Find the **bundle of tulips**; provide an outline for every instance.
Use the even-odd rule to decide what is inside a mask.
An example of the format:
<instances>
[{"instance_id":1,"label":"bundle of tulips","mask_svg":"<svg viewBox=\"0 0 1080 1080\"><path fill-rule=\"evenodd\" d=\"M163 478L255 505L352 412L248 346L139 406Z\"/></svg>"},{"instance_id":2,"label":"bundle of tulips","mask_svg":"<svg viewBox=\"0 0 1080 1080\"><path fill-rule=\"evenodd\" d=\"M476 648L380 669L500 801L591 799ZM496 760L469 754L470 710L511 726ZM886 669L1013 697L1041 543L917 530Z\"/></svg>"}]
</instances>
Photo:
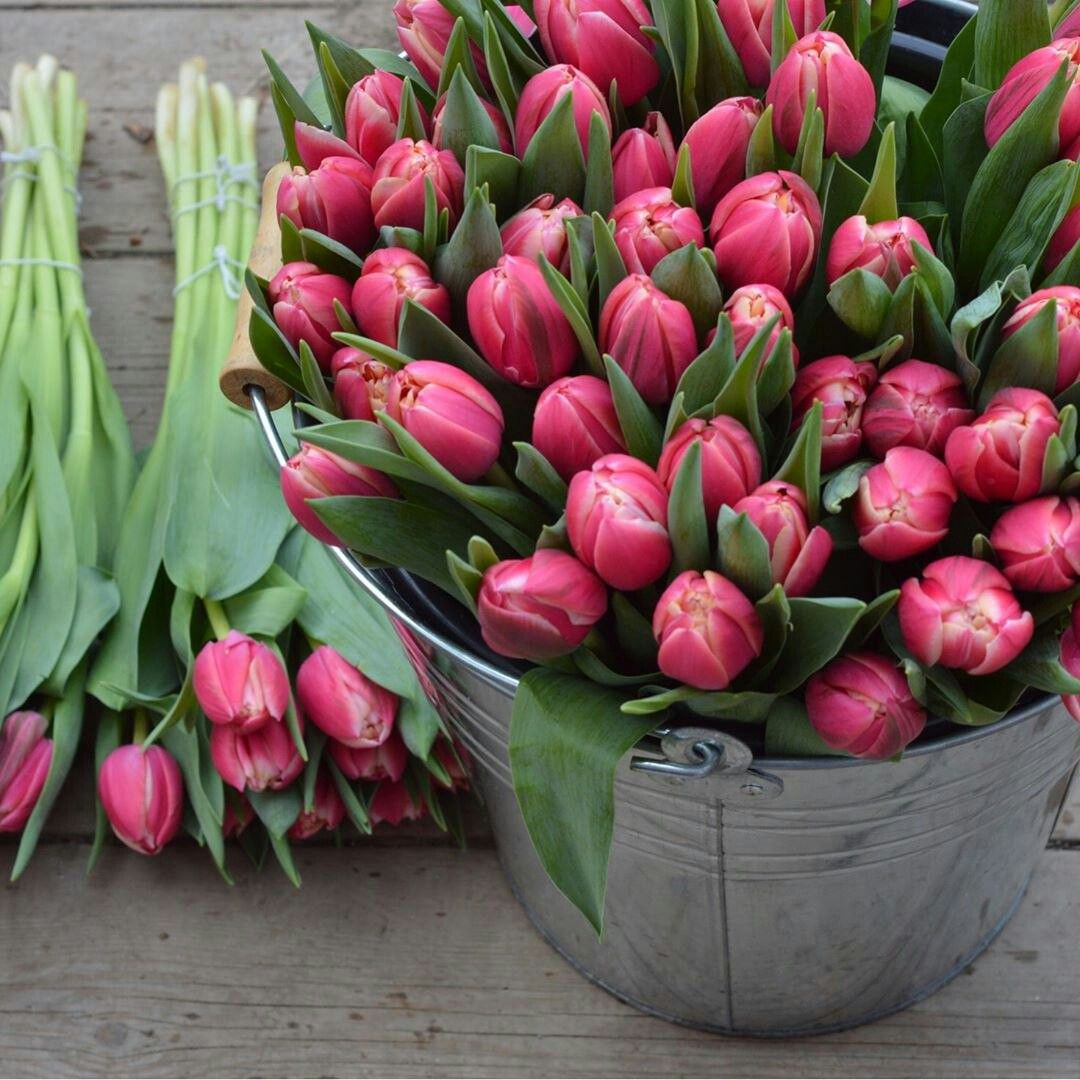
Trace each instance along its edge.
<instances>
[{"instance_id":1,"label":"bundle of tulips","mask_svg":"<svg viewBox=\"0 0 1080 1080\"><path fill-rule=\"evenodd\" d=\"M271 280L248 279L256 305L250 337L265 367L306 399L302 449L281 475L285 499L309 533L449 590L475 615L484 643L501 656L529 662L515 704L510 750L521 807L546 865L564 891L599 918L575 876L606 830L580 821L596 804L561 801L567 775L609 790L614 762L669 710L687 710L753 741L755 723L769 752L894 758L933 725L992 723L1032 691L1063 695L1080 717L1080 652L1069 609L1080 594L1080 476L1075 459L1080 385L1080 10L1048 10L1045 0L988 0L952 45L933 94L885 74L899 4L885 0L535 0L528 13L492 0L398 0L394 12L406 57L352 47L312 26L321 80L305 98L272 61L273 93L293 169L277 190L284 266Z\"/></svg>"}]
</instances>

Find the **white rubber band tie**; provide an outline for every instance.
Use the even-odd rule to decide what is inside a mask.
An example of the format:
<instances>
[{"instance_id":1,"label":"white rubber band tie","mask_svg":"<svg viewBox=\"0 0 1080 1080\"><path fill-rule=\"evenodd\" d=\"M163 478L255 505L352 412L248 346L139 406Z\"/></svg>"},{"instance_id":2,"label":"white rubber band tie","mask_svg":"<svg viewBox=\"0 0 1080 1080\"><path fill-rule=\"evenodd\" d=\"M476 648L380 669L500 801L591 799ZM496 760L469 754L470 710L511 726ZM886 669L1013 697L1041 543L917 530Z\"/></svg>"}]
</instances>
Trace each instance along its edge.
<instances>
[{"instance_id":1,"label":"white rubber band tie","mask_svg":"<svg viewBox=\"0 0 1080 1080\"><path fill-rule=\"evenodd\" d=\"M72 271L83 277L83 270L81 266L73 263L45 258L20 258L16 259L0 259L0 267L10 266L15 267L25 266L30 267L41 266Z\"/></svg>"},{"instance_id":2,"label":"white rubber band tie","mask_svg":"<svg viewBox=\"0 0 1080 1080\"><path fill-rule=\"evenodd\" d=\"M245 264L230 257L224 245L219 245L214 248L212 261L174 286L172 293L174 297L192 284L216 270L220 272L224 290L229 300L239 300L242 290L241 280L234 272L234 268L243 272Z\"/></svg>"},{"instance_id":3,"label":"white rubber band tie","mask_svg":"<svg viewBox=\"0 0 1080 1080\"><path fill-rule=\"evenodd\" d=\"M256 202L233 193L228 190L232 185L240 185L259 190L253 162L234 164L223 155L218 157L216 169L187 174L177 178L173 185L173 193L182 184L207 179L214 179L216 191L213 196L177 209L173 214L174 219L210 206L216 207L219 212L224 212L229 202L236 203L249 209L258 211L259 207Z\"/></svg>"},{"instance_id":4,"label":"white rubber band tie","mask_svg":"<svg viewBox=\"0 0 1080 1080\"><path fill-rule=\"evenodd\" d=\"M26 164L35 163L40 160L43 153L49 151L56 153L70 173L71 168L59 148L53 144L43 144L39 146L29 147L21 151L0 151L0 164ZM17 180L37 181L37 174L28 170L16 170L0 180L0 189ZM64 186L64 190L73 198L77 217L81 213L83 198L77 187L72 184Z\"/></svg>"}]
</instances>

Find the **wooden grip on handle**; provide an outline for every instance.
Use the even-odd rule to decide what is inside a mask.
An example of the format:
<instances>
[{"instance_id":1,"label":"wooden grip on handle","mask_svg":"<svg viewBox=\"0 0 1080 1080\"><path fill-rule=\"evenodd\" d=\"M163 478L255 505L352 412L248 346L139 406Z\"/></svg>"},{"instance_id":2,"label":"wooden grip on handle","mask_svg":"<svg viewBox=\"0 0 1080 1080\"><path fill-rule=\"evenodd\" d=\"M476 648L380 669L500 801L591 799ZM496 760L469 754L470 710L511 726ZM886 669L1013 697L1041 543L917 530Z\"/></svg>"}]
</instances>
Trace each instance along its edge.
<instances>
[{"instance_id":1,"label":"wooden grip on handle","mask_svg":"<svg viewBox=\"0 0 1080 1080\"><path fill-rule=\"evenodd\" d=\"M270 410L278 409L291 399L290 389L262 366L250 343L249 326L253 308L253 302L245 287L239 300L234 338L219 377L220 388L227 398L236 405L250 409L251 403L245 388L253 385L262 387ZM277 192L282 179L291 172L289 162L281 162L269 170L263 184L261 214L249 261L249 267L259 277L270 279L282 265L280 249L281 238L277 212Z\"/></svg>"}]
</instances>

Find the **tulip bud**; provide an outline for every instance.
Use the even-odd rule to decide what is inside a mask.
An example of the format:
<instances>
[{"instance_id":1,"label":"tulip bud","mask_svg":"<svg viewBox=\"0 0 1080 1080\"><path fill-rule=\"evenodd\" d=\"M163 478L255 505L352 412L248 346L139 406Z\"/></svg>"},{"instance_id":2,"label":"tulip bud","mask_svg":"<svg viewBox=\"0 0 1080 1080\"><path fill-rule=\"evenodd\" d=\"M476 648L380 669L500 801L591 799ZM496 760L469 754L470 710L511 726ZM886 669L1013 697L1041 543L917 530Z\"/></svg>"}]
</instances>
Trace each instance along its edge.
<instances>
[{"instance_id":1,"label":"tulip bud","mask_svg":"<svg viewBox=\"0 0 1080 1080\"><path fill-rule=\"evenodd\" d=\"M344 347L335 352L331 361L334 397L344 417L348 419L374 421L377 413L385 409L394 370L385 364L352 347Z\"/></svg>"},{"instance_id":2,"label":"tulip bud","mask_svg":"<svg viewBox=\"0 0 1080 1080\"><path fill-rule=\"evenodd\" d=\"M452 151L439 149L425 140L416 141L406 138L393 143L380 157L374 167L371 200L375 227L394 226L423 230L425 217L426 180L430 179L434 187L437 211L448 210L451 227L460 216L463 204L464 173Z\"/></svg>"},{"instance_id":3,"label":"tulip bud","mask_svg":"<svg viewBox=\"0 0 1080 1080\"><path fill-rule=\"evenodd\" d=\"M1076 160L1080 155L1080 36L1065 37L1059 36L1056 41L1025 56L1012 67L991 99L985 115L985 135L988 146L993 147L1058 73L1064 61L1068 60L1068 77L1070 84L1060 116L1058 158Z\"/></svg>"},{"instance_id":4,"label":"tulip bud","mask_svg":"<svg viewBox=\"0 0 1080 1080\"><path fill-rule=\"evenodd\" d=\"M198 652L193 667L193 689L202 711L213 724L236 726L243 734L249 734L271 721L281 721L285 716L290 700L290 691L288 675L276 654L266 645L234 629L223 640L209 642Z\"/></svg>"},{"instance_id":5,"label":"tulip bud","mask_svg":"<svg viewBox=\"0 0 1080 1080\"><path fill-rule=\"evenodd\" d=\"M486 570L477 601L477 616L484 640L491 649L506 657L543 661L571 653L580 645L607 610L607 592L599 577L571 555L557 549L540 549L531 557L500 562Z\"/></svg>"},{"instance_id":6,"label":"tulip bud","mask_svg":"<svg viewBox=\"0 0 1080 1080\"><path fill-rule=\"evenodd\" d=\"M345 806L334 782L327 769L321 767L316 776L313 798L313 806L309 809L302 809L287 834L290 839L300 841L305 840L324 830L332 831L340 825L345 815Z\"/></svg>"},{"instance_id":7,"label":"tulip bud","mask_svg":"<svg viewBox=\"0 0 1080 1080\"><path fill-rule=\"evenodd\" d=\"M970 423L975 416L959 376L938 365L913 359L904 362L882 374L866 402L862 416L862 432L867 449L880 460L894 446L910 446L925 450L939 458L943 455L947 438L956 427Z\"/></svg>"},{"instance_id":8,"label":"tulip bud","mask_svg":"<svg viewBox=\"0 0 1080 1080\"><path fill-rule=\"evenodd\" d=\"M391 247L374 250L366 259L360 275L353 287L351 297L354 319L363 335L396 349L400 321L406 300L410 299L426 308L441 321L448 324L451 318L451 298L445 286L434 281L427 265L422 258L405 248Z\"/></svg>"},{"instance_id":9,"label":"tulip bud","mask_svg":"<svg viewBox=\"0 0 1080 1080\"><path fill-rule=\"evenodd\" d=\"M532 77L526 84L519 98L515 119L515 145L518 156L523 157L533 136L558 102L567 94L572 94L572 108L575 124L584 155L588 155L589 128L592 112L598 112L610 133L611 117L605 97L589 77L571 65L563 64L547 68Z\"/></svg>"},{"instance_id":10,"label":"tulip bud","mask_svg":"<svg viewBox=\"0 0 1080 1080\"><path fill-rule=\"evenodd\" d=\"M336 300L349 310L351 286L344 278L323 272L312 263L293 262L284 265L267 286L274 319L286 339L298 350L301 341L306 341L322 370L328 370L331 357L339 346L331 335L342 330L334 305Z\"/></svg>"},{"instance_id":11,"label":"tulip bud","mask_svg":"<svg viewBox=\"0 0 1080 1080\"><path fill-rule=\"evenodd\" d=\"M215 725L210 732L210 752L215 769L225 782L241 793L246 789L251 791L280 790L289 786L303 771L304 763L288 728L284 722L270 721L251 734L245 735L234 725ZM302 730L304 718L299 714L297 718Z\"/></svg>"},{"instance_id":12,"label":"tulip bud","mask_svg":"<svg viewBox=\"0 0 1080 1080\"><path fill-rule=\"evenodd\" d=\"M612 148L614 199L619 202L643 188L670 187L673 181L677 160L672 134L662 114L658 112L649 112L642 127L626 129L617 139Z\"/></svg>"},{"instance_id":13,"label":"tulip bud","mask_svg":"<svg viewBox=\"0 0 1080 1080\"><path fill-rule=\"evenodd\" d=\"M1036 499L1008 509L998 520L991 533L991 545L1005 575L1014 589L1027 592L1060 593L1072 588L1080 578L1080 503L1077 499L1049 496Z\"/></svg>"},{"instance_id":14,"label":"tulip bud","mask_svg":"<svg viewBox=\"0 0 1080 1080\"><path fill-rule=\"evenodd\" d=\"M423 801L412 794L404 782L381 782L372 798L368 810L370 819L373 825L384 823L397 826L403 821L412 821L419 820L424 816L425 808Z\"/></svg>"},{"instance_id":15,"label":"tulip bud","mask_svg":"<svg viewBox=\"0 0 1080 1080\"><path fill-rule=\"evenodd\" d=\"M852 270L863 269L881 278L892 291L915 268L915 253L912 245L916 242L929 251L933 250L930 240L922 226L914 218L902 217L895 221L884 221L871 225L864 215L856 215L843 222L834 234L827 257L826 276L829 286Z\"/></svg>"},{"instance_id":16,"label":"tulip bud","mask_svg":"<svg viewBox=\"0 0 1080 1080\"><path fill-rule=\"evenodd\" d=\"M330 158L344 158L361 161L361 157L350 144L322 127L297 120L293 126L294 139L302 167L309 172L317 170L324 161ZM366 186L370 189L370 180Z\"/></svg>"},{"instance_id":17,"label":"tulip bud","mask_svg":"<svg viewBox=\"0 0 1080 1080\"><path fill-rule=\"evenodd\" d=\"M798 147L810 93L816 91L816 103L824 117L824 152L827 157L836 154L849 158L859 153L869 140L877 110L877 100L873 81L868 71L859 63L842 37L830 31L814 31L797 41L771 78L765 101L773 107L773 128L778 141L788 153L794 154Z\"/></svg>"},{"instance_id":18,"label":"tulip bud","mask_svg":"<svg viewBox=\"0 0 1080 1080\"><path fill-rule=\"evenodd\" d=\"M738 55L750 85L764 89L770 82L774 0L718 0L717 9L726 33ZM797 35L801 37L817 29L826 17L825 0L788 0L788 9Z\"/></svg>"},{"instance_id":19,"label":"tulip bud","mask_svg":"<svg viewBox=\"0 0 1080 1080\"><path fill-rule=\"evenodd\" d=\"M536 261L542 253L564 276L570 272L570 253L566 227L566 220L582 216L585 212L567 197L556 204L553 195L547 194L540 196L506 222L500 231L504 255L524 257Z\"/></svg>"},{"instance_id":20,"label":"tulip bud","mask_svg":"<svg viewBox=\"0 0 1080 1080\"><path fill-rule=\"evenodd\" d=\"M643 0L535 0L534 11L544 51L552 61L572 65L583 71L605 94L613 81L617 84L619 98L625 106L633 105L655 88L660 78L660 69L654 57L654 44L642 31L642 27L652 27L653 20Z\"/></svg>"},{"instance_id":21,"label":"tulip bud","mask_svg":"<svg viewBox=\"0 0 1080 1080\"><path fill-rule=\"evenodd\" d=\"M762 104L755 98L746 96L725 99L714 106L695 121L686 132L683 143L689 148L692 180L697 210L704 217L712 213L719 202L745 179L747 154L752 134L762 114Z\"/></svg>"},{"instance_id":22,"label":"tulip bud","mask_svg":"<svg viewBox=\"0 0 1080 1080\"><path fill-rule=\"evenodd\" d=\"M379 746L388 739L393 729L398 708L398 697L371 680L328 645L321 645L313 651L301 665L296 676L297 696L308 718L323 732L347 746L356 749L369 749Z\"/></svg>"},{"instance_id":23,"label":"tulip bud","mask_svg":"<svg viewBox=\"0 0 1080 1080\"><path fill-rule=\"evenodd\" d=\"M0 728L0 833L18 832L23 828L39 798L52 762L53 741L43 737L49 723L43 715L30 711L17 711L8 715Z\"/></svg>"},{"instance_id":24,"label":"tulip bud","mask_svg":"<svg viewBox=\"0 0 1080 1080\"><path fill-rule=\"evenodd\" d=\"M806 497L798 487L781 481L769 481L735 503L733 509L736 514L744 513L763 535L769 547L772 584L782 585L787 597L801 597L810 593L822 575L832 553L833 543L829 532L819 525L811 529L808 522Z\"/></svg>"},{"instance_id":25,"label":"tulip bud","mask_svg":"<svg viewBox=\"0 0 1080 1080\"><path fill-rule=\"evenodd\" d=\"M614 358L646 402L657 405L669 402L683 373L698 355L697 336L692 317L686 306L663 293L647 275L631 274L616 285L609 295L601 311L599 333L600 349Z\"/></svg>"},{"instance_id":26,"label":"tulip bud","mask_svg":"<svg viewBox=\"0 0 1080 1080\"><path fill-rule=\"evenodd\" d=\"M652 625L654 635L659 643L658 663L661 671L670 678L703 690L723 690L761 653L764 641L763 628L753 604L733 583L718 573L706 570L703 574L690 570L679 574L661 596L654 613Z\"/></svg>"},{"instance_id":27,"label":"tulip bud","mask_svg":"<svg viewBox=\"0 0 1080 1080\"><path fill-rule=\"evenodd\" d=\"M962 555L937 560L926 567L921 578L910 578L902 586L898 609L901 630L907 648L923 665L959 669L975 676L987 675L999 670L1017 657L1029 643L1034 633L1034 621L1031 613L1023 611L1004 575L989 563Z\"/></svg>"},{"instance_id":28,"label":"tulip bud","mask_svg":"<svg viewBox=\"0 0 1080 1080\"><path fill-rule=\"evenodd\" d=\"M439 0L397 0L393 8L399 44L432 90L438 87L445 53L457 19ZM486 82L488 75L483 53L475 42L470 42L471 57L478 73Z\"/></svg>"},{"instance_id":29,"label":"tulip bud","mask_svg":"<svg viewBox=\"0 0 1080 1080\"><path fill-rule=\"evenodd\" d=\"M353 748L332 739L327 746L331 757L342 774L351 780L363 780L368 782L399 781L404 774L408 759L408 751L396 729L382 744L373 748Z\"/></svg>"},{"instance_id":30,"label":"tulip bud","mask_svg":"<svg viewBox=\"0 0 1080 1080\"><path fill-rule=\"evenodd\" d=\"M157 855L177 834L181 819L184 790L179 767L172 755L158 745L145 749L139 744L128 744L115 748L103 761L98 776L97 788L100 801L115 835L130 849L146 855Z\"/></svg>"},{"instance_id":31,"label":"tulip bud","mask_svg":"<svg viewBox=\"0 0 1080 1080\"><path fill-rule=\"evenodd\" d=\"M832 356L809 364L799 372L792 390L793 427L797 427L818 400L823 403L821 466L824 471L831 471L852 460L858 455L862 440L861 422L864 405L877 377L875 364L855 361L843 356Z\"/></svg>"},{"instance_id":32,"label":"tulip bud","mask_svg":"<svg viewBox=\"0 0 1080 1080\"><path fill-rule=\"evenodd\" d=\"M784 295L775 287L768 285L749 285L741 288L732 293L723 309L731 320L736 355L741 355L759 331L776 316L780 317L769 337L762 361L763 365L775 347L783 331L787 329L794 333L794 318L791 307ZM799 355L797 347L792 343L793 364L798 365ZM710 344L717 331L712 330L709 337Z\"/></svg>"},{"instance_id":33,"label":"tulip bud","mask_svg":"<svg viewBox=\"0 0 1080 1080\"><path fill-rule=\"evenodd\" d=\"M526 257L503 255L495 266L479 275L469 287L466 306L469 330L481 354L500 375L517 385L531 388L542 387L567 374L574 364L579 352L578 340L566 316L548 287L537 263Z\"/></svg>"},{"instance_id":34,"label":"tulip bud","mask_svg":"<svg viewBox=\"0 0 1080 1080\"><path fill-rule=\"evenodd\" d=\"M711 236L721 279L732 289L751 284L771 284L791 299L810 278L816 262L822 224L821 209L815 193L798 175L786 172L759 174L737 185L717 204L711 222Z\"/></svg>"},{"instance_id":35,"label":"tulip bud","mask_svg":"<svg viewBox=\"0 0 1080 1080\"><path fill-rule=\"evenodd\" d=\"M1044 269L1047 274L1053 272L1072 251L1080 241L1080 206L1076 206L1065 218L1052 237L1044 259ZM1080 17L1080 9L1077 10L1078 17Z\"/></svg>"},{"instance_id":36,"label":"tulip bud","mask_svg":"<svg viewBox=\"0 0 1080 1080\"><path fill-rule=\"evenodd\" d=\"M652 468L640 460L624 454L611 454L601 458L586 471L579 472L570 482L566 510L566 523L570 542L577 557L611 587L625 591L634 591L653 583L665 573L671 561L672 549L667 530L668 493Z\"/></svg>"},{"instance_id":37,"label":"tulip bud","mask_svg":"<svg viewBox=\"0 0 1080 1080\"><path fill-rule=\"evenodd\" d=\"M449 738L439 737L434 745L433 752L435 757L443 767L449 777L451 783L447 784L440 779L433 777L434 782L440 787L451 792L468 790L470 786L470 779L467 769L470 759L465 747L456 739L452 742Z\"/></svg>"},{"instance_id":38,"label":"tulip bud","mask_svg":"<svg viewBox=\"0 0 1080 1080\"><path fill-rule=\"evenodd\" d=\"M721 507L725 505L733 506L757 487L761 481L762 462L757 445L749 431L734 418L722 415L707 422L700 418L686 420L663 448L657 470L660 480L670 492L673 487L685 454L693 443L700 443L703 497L707 521L714 523Z\"/></svg>"},{"instance_id":39,"label":"tulip bud","mask_svg":"<svg viewBox=\"0 0 1080 1080\"><path fill-rule=\"evenodd\" d=\"M947 536L950 516L959 495L948 470L940 460L927 452L913 447L897 447L888 451L883 462L873 466L862 476L853 510L854 522L859 532L859 546L873 559L883 562L896 562L927 551Z\"/></svg>"},{"instance_id":40,"label":"tulip bud","mask_svg":"<svg viewBox=\"0 0 1080 1080\"><path fill-rule=\"evenodd\" d=\"M1050 399L1040 392L1025 388L1007 388L995 394L984 413L969 425L957 427L949 436L945 450L945 461L960 491L972 499L982 502L1023 502L1037 495L1042 487L1044 463L1048 442L1061 431L1057 411Z\"/></svg>"},{"instance_id":41,"label":"tulip bud","mask_svg":"<svg viewBox=\"0 0 1080 1080\"><path fill-rule=\"evenodd\" d=\"M504 426L503 414L497 401L477 380L453 365L431 360L416 360L395 374L387 404L387 414L403 425L410 434L447 469L461 481L474 481L488 471L499 456Z\"/></svg>"},{"instance_id":42,"label":"tulip bud","mask_svg":"<svg viewBox=\"0 0 1080 1080\"><path fill-rule=\"evenodd\" d=\"M398 76L386 70L377 70L362 78L352 86L347 96L344 109L346 140L366 162L373 165L387 148L396 141L404 80ZM429 119L421 103L417 99L416 104L426 131L429 127Z\"/></svg>"},{"instance_id":43,"label":"tulip bud","mask_svg":"<svg viewBox=\"0 0 1080 1080\"><path fill-rule=\"evenodd\" d=\"M607 383L594 376L583 375L563 378L551 384L539 397L534 412L532 435L533 444L547 459L563 479L568 481L580 471L589 469L596 460L605 455L626 451L625 443L615 410L611 390Z\"/></svg>"},{"instance_id":44,"label":"tulip bud","mask_svg":"<svg viewBox=\"0 0 1080 1080\"><path fill-rule=\"evenodd\" d=\"M1060 663L1073 678L1080 678L1080 605L1073 605L1070 623L1060 639ZM1080 695L1062 695L1062 701L1069 713L1075 720L1080 721Z\"/></svg>"},{"instance_id":45,"label":"tulip bud","mask_svg":"<svg viewBox=\"0 0 1080 1080\"><path fill-rule=\"evenodd\" d=\"M1003 338L1010 337L1043 311L1046 306L1052 303L1056 304L1056 313L1058 353L1055 394L1063 393L1080 379L1080 288L1067 285L1062 285L1038 291L1020 303L1003 329Z\"/></svg>"},{"instance_id":46,"label":"tulip bud","mask_svg":"<svg viewBox=\"0 0 1080 1080\"><path fill-rule=\"evenodd\" d=\"M873 760L885 760L896 756L922 733L927 719L926 711L914 698L906 679L893 662L875 653L857 652L836 659L807 681L805 702L811 725L827 745L857 757Z\"/></svg>"},{"instance_id":47,"label":"tulip bud","mask_svg":"<svg viewBox=\"0 0 1080 1080\"><path fill-rule=\"evenodd\" d=\"M328 528L309 504L309 500L337 496L352 496L398 498L398 491L392 481L382 473L305 442L297 453L280 470L280 486L285 503L299 524L316 539L331 546L345 546L343 541Z\"/></svg>"},{"instance_id":48,"label":"tulip bud","mask_svg":"<svg viewBox=\"0 0 1080 1080\"><path fill-rule=\"evenodd\" d=\"M513 153L511 132L501 109L479 96L478 102L492 123L499 145L500 151L507 154ZM444 94L439 98L432 115L432 143L441 150L448 149L444 142L444 122L443 118L448 95Z\"/></svg>"},{"instance_id":49,"label":"tulip bud","mask_svg":"<svg viewBox=\"0 0 1080 1080\"><path fill-rule=\"evenodd\" d=\"M349 248L354 252L365 253L375 239L375 233L371 207L372 169L366 162L347 157L328 157L311 173L297 167L281 181L277 194L277 209L279 216L284 215L299 229L312 229Z\"/></svg>"},{"instance_id":50,"label":"tulip bud","mask_svg":"<svg viewBox=\"0 0 1080 1080\"><path fill-rule=\"evenodd\" d=\"M670 188L662 187L638 191L615 206L610 216L615 225L614 240L630 273L647 274L668 254L692 243L700 247L706 242L700 218L693 209L681 206L673 200Z\"/></svg>"}]
</instances>

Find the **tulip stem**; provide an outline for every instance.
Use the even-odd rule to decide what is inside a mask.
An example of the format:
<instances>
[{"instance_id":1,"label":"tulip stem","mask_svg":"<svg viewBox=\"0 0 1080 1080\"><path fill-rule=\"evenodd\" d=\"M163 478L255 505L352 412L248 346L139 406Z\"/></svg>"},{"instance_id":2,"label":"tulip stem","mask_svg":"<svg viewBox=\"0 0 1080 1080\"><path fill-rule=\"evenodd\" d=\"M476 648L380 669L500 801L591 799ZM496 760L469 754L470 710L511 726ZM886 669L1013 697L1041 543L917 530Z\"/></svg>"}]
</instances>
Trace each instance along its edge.
<instances>
[{"instance_id":1,"label":"tulip stem","mask_svg":"<svg viewBox=\"0 0 1080 1080\"><path fill-rule=\"evenodd\" d=\"M149 720L145 709L141 708L135 708L134 715L133 742L137 744L142 745L146 740L149 730Z\"/></svg>"},{"instance_id":2,"label":"tulip stem","mask_svg":"<svg viewBox=\"0 0 1080 1080\"><path fill-rule=\"evenodd\" d=\"M204 598L203 602L208 620L217 640L224 640L232 630L223 606L219 601Z\"/></svg>"}]
</instances>

